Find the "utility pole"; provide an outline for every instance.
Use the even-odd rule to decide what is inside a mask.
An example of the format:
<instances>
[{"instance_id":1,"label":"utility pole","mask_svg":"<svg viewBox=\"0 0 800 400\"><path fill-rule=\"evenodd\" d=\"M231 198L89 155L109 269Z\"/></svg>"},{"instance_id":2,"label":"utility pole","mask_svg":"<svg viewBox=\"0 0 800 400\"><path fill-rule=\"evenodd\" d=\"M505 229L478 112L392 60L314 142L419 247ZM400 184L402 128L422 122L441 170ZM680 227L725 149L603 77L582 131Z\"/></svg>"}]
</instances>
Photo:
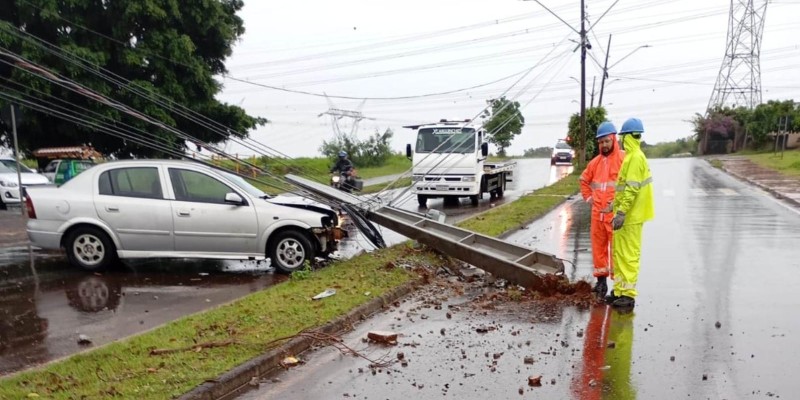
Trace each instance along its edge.
<instances>
[{"instance_id":1,"label":"utility pole","mask_svg":"<svg viewBox=\"0 0 800 400\"><path fill-rule=\"evenodd\" d=\"M580 15L581 27L580 31L581 63L581 101L580 124L580 147L579 151L578 168L580 169L585 165L586 151L586 109L585 105L586 95L586 81L585 83L586 68L585 64L586 60L586 39L585 18L585 1L581 0L580 5Z\"/></svg>"},{"instance_id":2,"label":"utility pole","mask_svg":"<svg viewBox=\"0 0 800 400\"><path fill-rule=\"evenodd\" d=\"M22 199L24 194L24 189L22 185L21 177L20 158L17 135L16 123L15 108L13 104L9 106L10 108L11 123L12 127L15 155L17 173L20 204L21 213L23 216L26 214L26 210L25 203Z\"/></svg>"},{"instance_id":3,"label":"utility pole","mask_svg":"<svg viewBox=\"0 0 800 400\"><path fill-rule=\"evenodd\" d=\"M601 87L599 97L599 102L598 106L600 107L602 106L604 89L605 82L608 76L608 62L610 51L611 37L610 33L606 51L606 55L603 70L603 75L601 81Z\"/></svg>"},{"instance_id":4,"label":"utility pole","mask_svg":"<svg viewBox=\"0 0 800 400\"><path fill-rule=\"evenodd\" d=\"M596 76L593 77L593 82L591 96L590 104L590 108L594 108L595 87Z\"/></svg>"}]
</instances>

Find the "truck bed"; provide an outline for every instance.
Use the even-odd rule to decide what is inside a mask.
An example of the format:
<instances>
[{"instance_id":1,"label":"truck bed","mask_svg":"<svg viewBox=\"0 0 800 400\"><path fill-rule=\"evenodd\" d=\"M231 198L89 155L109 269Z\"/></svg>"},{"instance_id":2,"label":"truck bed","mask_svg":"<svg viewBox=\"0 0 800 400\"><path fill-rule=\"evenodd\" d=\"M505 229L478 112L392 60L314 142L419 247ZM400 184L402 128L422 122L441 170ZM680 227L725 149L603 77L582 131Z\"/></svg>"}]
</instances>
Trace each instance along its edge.
<instances>
[{"instance_id":1,"label":"truck bed","mask_svg":"<svg viewBox=\"0 0 800 400\"><path fill-rule=\"evenodd\" d=\"M505 161L503 162L484 162L484 173L488 174L492 174L502 172L511 172L516 167L517 161Z\"/></svg>"}]
</instances>

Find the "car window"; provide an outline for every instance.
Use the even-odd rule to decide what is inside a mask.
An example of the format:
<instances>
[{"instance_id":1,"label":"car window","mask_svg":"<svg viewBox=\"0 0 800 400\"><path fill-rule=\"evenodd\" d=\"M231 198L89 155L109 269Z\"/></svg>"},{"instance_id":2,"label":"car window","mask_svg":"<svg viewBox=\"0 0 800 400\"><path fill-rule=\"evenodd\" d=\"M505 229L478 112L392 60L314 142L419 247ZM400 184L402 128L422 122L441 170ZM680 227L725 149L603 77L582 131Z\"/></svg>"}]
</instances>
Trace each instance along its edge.
<instances>
[{"instance_id":1,"label":"car window","mask_svg":"<svg viewBox=\"0 0 800 400\"><path fill-rule=\"evenodd\" d=\"M0 163L5 167L10 170L14 172L17 172L17 164L15 160L14 160L2 159L4 160L0 160ZM23 164L19 164L20 168L19 167L20 172L25 173L30 173L35 172Z\"/></svg>"},{"instance_id":2,"label":"car window","mask_svg":"<svg viewBox=\"0 0 800 400\"><path fill-rule=\"evenodd\" d=\"M225 204L225 195L235 191L227 185L216 179L208 175L194 171L182 169L170 168L169 173L176 200L183 201L207 203Z\"/></svg>"},{"instance_id":3,"label":"car window","mask_svg":"<svg viewBox=\"0 0 800 400\"><path fill-rule=\"evenodd\" d=\"M560 142L555 145L556 149L571 149L571 145L570 147L568 144L561 142Z\"/></svg>"},{"instance_id":4,"label":"car window","mask_svg":"<svg viewBox=\"0 0 800 400\"><path fill-rule=\"evenodd\" d=\"M120 168L114 169L104 172L100 175L99 184L100 194L105 195L159 199L163 199L163 195L157 167L131 167L129 168Z\"/></svg>"},{"instance_id":5,"label":"car window","mask_svg":"<svg viewBox=\"0 0 800 400\"><path fill-rule=\"evenodd\" d=\"M76 175L94 166L95 164L89 161L79 161L74 163L74 171Z\"/></svg>"},{"instance_id":6,"label":"car window","mask_svg":"<svg viewBox=\"0 0 800 400\"><path fill-rule=\"evenodd\" d=\"M58 160L54 160L49 163L48 163L43 172L47 173L51 173L55 172L56 168L59 165Z\"/></svg>"}]
</instances>

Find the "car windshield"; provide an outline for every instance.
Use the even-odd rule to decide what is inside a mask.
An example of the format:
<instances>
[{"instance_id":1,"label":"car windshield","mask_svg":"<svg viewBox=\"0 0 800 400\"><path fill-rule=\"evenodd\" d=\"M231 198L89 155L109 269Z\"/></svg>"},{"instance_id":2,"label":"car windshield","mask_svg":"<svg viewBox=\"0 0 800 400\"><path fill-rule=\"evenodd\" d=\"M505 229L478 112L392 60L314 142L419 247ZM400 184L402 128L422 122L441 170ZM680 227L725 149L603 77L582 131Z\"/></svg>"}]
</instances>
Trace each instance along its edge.
<instances>
[{"instance_id":1,"label":"car windshield","mask_svg":"<svg viewBox=\"0 0 800 400\"><path fill-rule=\"evenodd\" d=\"M243 190L249 194L256 197L262 197L267 196L264 192L255 187L249 183L241 177L224 171L220 171L224 176L238 187Z\"/></svg>"},{"instance_id":2,"label":"car windshield","mask_svg":"<svg viewBox=\"0 0 800 400\"><path fill-rule=\"evenodd\" d=\"M475 129L472 128L446 127L440 128L422 128L418 131L416 153L471 153L475 151Z\"/></svg>"},{"instance_id":3,"label":"car windshield","mask_svg":"<svg viewBox=\"0 0 800 400\"><path fill-rule=\"evenodd\" d=\"M555 147L557 149L571 149L571 147L567 144L563 142L558 142Z\"/></svg>"},{"instance_id":4,"label":"car windshield","mask_svg":"<svg viewBox=\"0 0 800 400\"><path fill-rule=\"evenodd\" d=\"M5 169L11 170L9 171L0 170L0 171L5 172L17 172L17 168L16 161L14 160L2 159L0 162ZM27 173L35 172L28 168L24 165L20 164L20 172Z\"/></svg>"}]
</instances>

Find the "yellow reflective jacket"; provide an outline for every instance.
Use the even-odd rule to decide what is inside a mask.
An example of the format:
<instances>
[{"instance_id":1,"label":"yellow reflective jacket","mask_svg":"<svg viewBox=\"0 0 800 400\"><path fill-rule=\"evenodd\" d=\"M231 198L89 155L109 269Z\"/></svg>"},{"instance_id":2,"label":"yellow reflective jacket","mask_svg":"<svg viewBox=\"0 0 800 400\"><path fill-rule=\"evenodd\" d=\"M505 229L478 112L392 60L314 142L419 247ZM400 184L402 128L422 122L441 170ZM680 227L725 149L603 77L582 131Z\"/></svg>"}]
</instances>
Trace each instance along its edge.
<instances>
[{"instance_id":1,"label":"yellow reflective jacket","mask_svg":"<svg viewBox=\"0 0 800 400\"><path fill-rule=\"evenodd\" d=\"M640 141L629 134L622 136L625 156L618 176L613 208L615 213L619 211L625 214L625 224L636 224L646 222L654 217L654 206L652 176L647 160L641 149Z\"/></svg>"}]
</instances>

